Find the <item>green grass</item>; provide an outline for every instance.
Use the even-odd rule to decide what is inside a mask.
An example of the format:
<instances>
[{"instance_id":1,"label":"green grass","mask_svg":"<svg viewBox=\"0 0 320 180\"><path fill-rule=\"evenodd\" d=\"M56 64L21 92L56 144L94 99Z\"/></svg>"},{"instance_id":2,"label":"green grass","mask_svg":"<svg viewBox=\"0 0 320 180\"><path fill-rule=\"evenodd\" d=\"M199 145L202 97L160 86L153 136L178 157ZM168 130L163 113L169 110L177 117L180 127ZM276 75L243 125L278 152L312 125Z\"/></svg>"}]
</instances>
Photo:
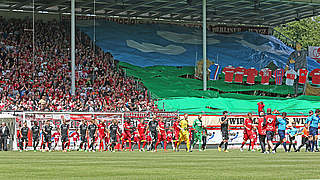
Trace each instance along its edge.
<instances>
[{"instance_id":1,"label":"green grass","mask_svg":"<svg viewBox=\"0 0 320 180\"><path fill-rule=\"evenodd\" d=\"M211 179L319 179L320 159L320 153L288 153L266 154L247 152L240 153L237 149L227 153L220 153L215 150L209 150L205 152L194 152L190 153L182 152L159 152L155 153L151 152L118 152L114 153L108 152L97 152L93 153L79 152L70 152L66 153L58 152L25 152L21 153L17 152L0 152L0 176L2 180L11 179L113 179Z\"/></svg>"}]
</instances>

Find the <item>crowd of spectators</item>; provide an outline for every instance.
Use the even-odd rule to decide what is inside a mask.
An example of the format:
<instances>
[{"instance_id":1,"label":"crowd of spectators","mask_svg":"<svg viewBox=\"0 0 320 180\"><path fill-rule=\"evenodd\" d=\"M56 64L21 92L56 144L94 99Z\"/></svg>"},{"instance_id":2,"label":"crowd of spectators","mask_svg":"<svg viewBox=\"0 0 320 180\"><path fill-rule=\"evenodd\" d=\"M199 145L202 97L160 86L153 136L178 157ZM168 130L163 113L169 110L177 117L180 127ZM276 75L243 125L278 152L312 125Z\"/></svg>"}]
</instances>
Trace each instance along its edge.
<instances>
[{"instance_id":1,"label":"crowd of spectators","mask_svg":"<svg viewBox=\"0 0 320 180\"><path fill-rule=\"evenodd\" d=\"M48 21L50 22L35 21L35 45L33 49L33 41L32 20L11 19L7 20L0 17L0 111L12 110L19 111L77 111L81 112L88 111L92 112L139 111L146 111L157 109L152 100L148 97L148 93L141 82L139 82L132 77L127 77L122 69L118 67L117 62L110 53L106 53L98 47L94 47L89 37L77 29L76 36L76 92L75 96L71 96L71 62L70 39L70 27L68 22Z\"/></svg>"}]
</instances>

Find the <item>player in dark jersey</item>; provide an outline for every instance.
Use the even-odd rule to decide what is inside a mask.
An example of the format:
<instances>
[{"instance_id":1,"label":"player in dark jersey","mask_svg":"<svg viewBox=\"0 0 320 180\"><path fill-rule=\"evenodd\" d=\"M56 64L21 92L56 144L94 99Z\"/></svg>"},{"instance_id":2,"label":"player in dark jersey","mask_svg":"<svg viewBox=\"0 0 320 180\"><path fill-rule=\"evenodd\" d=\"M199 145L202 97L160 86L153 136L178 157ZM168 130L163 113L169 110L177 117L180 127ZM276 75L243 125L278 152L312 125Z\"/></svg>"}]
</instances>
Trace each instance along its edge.
<instances>
[{"instance_id":1,"label":"player in dark jersey","mask_svg":"<svg viewBox=\"0 0 320 180\"><path fill-rule=\"evenodd\" d=\"M80 138L80 147L79 151L85 150L86 152L87 144L87 133L88 133L87 131L88 127L86 121L84 120L82 120L82 124L79 126Z\"/></svg>"},{"instance_id":2,"label":"player in dark jersey","mask_svg":"<svg viewBox=\"0 0 320 180\"><path fill-rule=\"evenodd\" d=\"M223 112L223 117L221 117L220 122L221 126L222 140L219 146L218 147L218 151L221 152L222 145L225 144L224 152L228 152L227 150L229 135L228 131L229 131L228 114L228 112L226 111Z\"/></svg>"},{"instance_id":3,"label":"player in dark jersey","mask_svg":"<svg viewBox=\"0 0 320 180\"><path fill-rule=\"evenodd\" d=\"M51 135L53 127L50 125L50 121L48 120L47 120L45 125L42 130L43 132L43 139L44 141L43 146L43 150L45 150L45 147L47 143L48 150L51 151Z\"/></svg>"},{"instance_id":4,"label":"player in dark jersey","mask_svg":"<svg viewBox=\"0 0 320 180\"><path fill-rule=\"evenodd\" d=\"M110 150L111 152L115 152L115 147L118 142L118 140L117 136L120 136L119 127L116 119L114 119L113 118L112 123L109 127L108 129L109 133L107 134L111 137L109 137L111 145Z\"/></svg>"},{"instance_id":5,"label":"player in dark jersey","mask_svg":"<svg viewBox=\"0 0 320 180\"><path fill-rule=\"evenodd\" d=\"M31 129L32 133L32 141L34 149L35 152L36 150L37 145L38 147L40 136L40 127L38 126L38 122L36 121L34 121L34 125Z\"/></svg>"},{"instance_id":6,"label":"player in dark jersey","mask_svg":"<svg viewBox=\"0 0 320 180\"><path fill-rule=\"evenodd\" d=\"M149 129L151 134L152 142L150 150L154 150L155 152L155 146L157 141L159 128L158 126L158 122L156 118L156 115L153 115L153 117L152 121L149 122L147 128L148 129Z\"/></svg>"},{"instance_id":7,"label":"player in dark jersey","mask_svg":"<svg viewBox=\"0 0 320 180\"><path fill-rule=\"evenodd\" d=\"M276 128L277 124L278 126L278 121L275 115L272 115L272 111L269 107L267 110L267 115L265 117L263 125L264 126L266 127L266 135L267 139L268 147L269 150L273 150L274 148L272 141L273 138L275 134ZM269 153L269 151L266 151L266 153ZM275 153L275 151L272 151L272 153Z\"/></svg>"},{"instance_id":8,"label":"player in dark jersey","mask_svg":"<svg viewBox=\"0 0 320 180\"><path fill-rule=\"evenodd\" d=\"M62 120L63 123L60 126L60 130L61 138L62 148L63 152L66 152L66 145L69 141L69 136L68 138L69 132L69 125L67 123L65 118L63 117L65 116L61 116Z\"/></svg>"},{"instance_id":9,"label":"player in dark jersey","mask_svg":"<svg viewBox=\"0 0 320 180\"><path fill-rule=\"evenodd\" d=\"M21 142L20 143L20 152L22 152L23 148L24 147L24 148L27 152L28 140L28 136L29 128L27 126L27 122L25 122L24 121L23 126L20 131ZM24 142L24 146L23 145Z\"/></svg>"},{"instance_id":10,"label":"player in dark jersey","mask_svg":"<svg viewBox=\"0 0 320 180\"><path fill-rule=\"evenodd\" d=\"M89 127L88 125L89 141L89 150L91 149L94 153L95 151L95 142L97 135L97 125L95 124L95 120L91 120Z\"/></svg>"}]
</instances>

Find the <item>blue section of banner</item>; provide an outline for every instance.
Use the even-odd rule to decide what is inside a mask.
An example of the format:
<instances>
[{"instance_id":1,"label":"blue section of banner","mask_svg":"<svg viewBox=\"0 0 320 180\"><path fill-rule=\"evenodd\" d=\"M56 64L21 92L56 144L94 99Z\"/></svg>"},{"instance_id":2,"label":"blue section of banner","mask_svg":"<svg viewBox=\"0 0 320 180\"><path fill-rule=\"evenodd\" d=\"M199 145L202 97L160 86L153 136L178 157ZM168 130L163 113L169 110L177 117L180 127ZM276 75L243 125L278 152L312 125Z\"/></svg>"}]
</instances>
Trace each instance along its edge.
<instances>
[{"instance_id":1,"label":"blue section of banner","mask_svg":"<svg viewBox=\"0 0 320 180\"><path fill-rule=\"evenodd\" d=\"M197 60L202 60L202 32L198 29L193 29L177 25L161 24L138 24L132 25L122 24L106 21L97 21L96 30L96 44L104 50L112 53L115 59L142 67L159 65L172 66L194 66ZM290 55L294 50L286 45L275 37L251 32L245 32L230 34L217 34L208 32L207 41L207 53L208 59L213 61L223 67L230 65L237 67L240 66L247 68L253 67L257 69L260 69L266 66L271 62L280 67L284 68ZM87 25L79 21L78 27L92 38L94 30L92 25ZM308 57L308 69L312 70L320 67L320 64Z\"/></svg>"}]
</instances>

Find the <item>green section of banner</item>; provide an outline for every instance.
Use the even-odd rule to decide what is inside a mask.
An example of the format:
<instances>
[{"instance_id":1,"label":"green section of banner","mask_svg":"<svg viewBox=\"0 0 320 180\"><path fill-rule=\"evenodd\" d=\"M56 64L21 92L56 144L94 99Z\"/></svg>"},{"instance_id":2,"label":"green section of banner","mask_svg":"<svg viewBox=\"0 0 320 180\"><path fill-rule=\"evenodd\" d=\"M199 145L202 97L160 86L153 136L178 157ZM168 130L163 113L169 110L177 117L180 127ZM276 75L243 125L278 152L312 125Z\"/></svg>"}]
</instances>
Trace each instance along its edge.
<instances>
[{"instance_id":1,"label":"green section of banner","mask_svg":"<svg viewBox=\"0 0 320 180\"><path fill-rule=\"evenodd\" d=\"M208 91L202 91L203 85L202 80L184 78L179 76L189 76L194 74L194 67L186 66L181 67L163 66L141 67L136 66L121 62L120 63L121 66L126 69L127 76L133 76L140 79L144 84L152 93L155 97L159 98L182 97L204 97L208 98L219 97L226 92L252 92L257 91L257 93L273 93L281 95L293 94L294 90L292 86L282 85L263 85L259 84L261 78L259 77L256 78L256 83L258 84L252 85L231 83L225 83L223 74L220 75L220 80L212 81L208 81ZM269 81L274 84L274 78ZM243 80L246 81L246 76Z\"/></svg>"},{"instance_id":2,"label":"green section of banner","mask_svg":"<svg viewBox=\"0 0 320 180\"><path fill-rule=\"evenodd\" d=\"M201 98L187 97L168 99L160 100L157 102L160 109L164 107L166 111L194 112L211 112L215 113L225 111L225 110L230 111L233 113L240 112L257 112L257 102L263 101L265 105L265 110L267 108L276 109L280 112L297 113L302 113L307 114L308 110L320 108L320 97L312 97L300 96L302 97L288 99L284 98L271 98L252 96L248 96L236 94L229 94L228 97L208 98Z\"/></svg>"},{"instance_id":3,"label":"green section of banner","mask_svg":"<svg viewBox=\"0 0 320 180\"><path fill-rule=\"evenodd\" d=\"M152 94L154 98L161 99L157 102L159 108L168 111L195 112L221 112L225 110L236 112L246 112L257 111L257 102L262 101L265 103L267 108L277 109L279 111L293 112L298 113L302 112L305 113L310 109L320 108L320 97L314 96L300 96L296 98L287 98L281 97L278 95L285 95L294 93L293 87L284 85L279 86L275 85L262 85L258 84L254 85L236 84L230 84L223 81L224 78L222 74L219 81L208 81L208 87L215 90L202 91L202 80L182 78L178 76L187 75L194 75L194 67L174 67L166 66L138 67L126 63L120 62L120 66L126 69L126 74L140 79ZM236 92L240 92L244 93L246 91L253 91L278 94L277 97L251 95L235 93ZM256 82L260 82L260 78L256 78Z\"/></svg>"}]
</instances>

